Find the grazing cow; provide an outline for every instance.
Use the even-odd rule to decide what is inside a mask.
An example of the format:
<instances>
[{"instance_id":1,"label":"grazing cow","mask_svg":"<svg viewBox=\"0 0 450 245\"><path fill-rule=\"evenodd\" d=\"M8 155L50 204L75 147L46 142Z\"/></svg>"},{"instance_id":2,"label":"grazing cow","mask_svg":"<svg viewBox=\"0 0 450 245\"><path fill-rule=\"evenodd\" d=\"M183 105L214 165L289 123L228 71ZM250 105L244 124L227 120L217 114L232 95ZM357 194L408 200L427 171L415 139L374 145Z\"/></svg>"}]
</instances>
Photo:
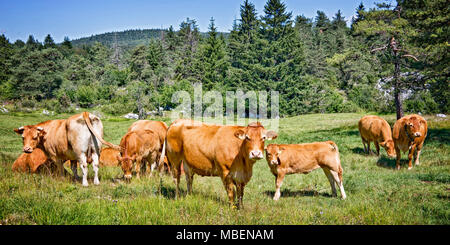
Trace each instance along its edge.
<instances>
[{"instance_id":1,"label":"grazing cow","mask_svg":"<svg viewBox=\"0 0 450 245\"><path fill-rule=\"evenodd\" d=\"M103 140L103 126L100 119L96 116L87 112L72 116L67 119L46 121L35 125L27 125L13 130L18 134L22 135L23 141L23 151L26 153L31 153L37 148L42 149L48 158L56 164L59 176L63 176L64 172L64 161L71 160L71 166L75 178L77 178L76 160L79 162L83 173L83 178L82 182L83 186L88 186L87 176L88 172L87 163L88 158L91 158L93 162L93 169L95 174L94 179L94 184L99 185L98 172L98 162L99 150L101 147L102 143L114 148L119 148L116 146Z\"/></svg>"},{"instance_id":2,"label":"grazing cow","mask_svg":"<svg viewBox=\"0 0 450 245\"><path fill-rule=\"evenodd\" d=\"M333 196L337 196L335 185L335 181L340 189L342 199L346 198L342 177L343 171L340 161L338 147L334 142L330 141L322 142L299 144L271 144L266 147L266 159L271 171L275 175L276 191L273 199L278 200L281 194L280 189L284 178L286 174L291 174L300 173L307 174L318 168L322 168L330 183Z\"/></svg>"},{"instance_id":3,"label":"grazing cow","mask_svg":"<svg viewBox=\"0 0 450 245\"><path fill-rule=\"evenodd\" d=\"M120 151L116 149L107 147L102 149L100 154L99 163L101 167L112 167L119 166L120 164L119 159L118 161L117 156L120 156Z\"/></svg>"},{"instance_id":4,"label":"grazing cow","mask_svg":"<svg viewBox=\"0 0 450 245\"><path fill-rule=\"evenodd\" d=\"M176 196L179 197L179 187L181 162L183 162L187 184L188 193L192 193L192 184L194 174L205 176L220 176L228 195L230 205L234 207L239 208L242 204L245 185L249 182L252 175L253 164L258 160L263 158L264 144L266 140L276 139L277 135L275 132L266 130L260 123L250 123L247 127L239 126L228 126L207 124L185 119L178 119L172 123L169 127L166 140L167 154L176 184ZM237 194L237 202L236 206L234 205L235 197L235 187Z\"/></svg>"},{"instance_id":5,"label":"grazing cow","mask_svg":"<svg viewBox=\"0 0 450 245\"><path fill-rule=\"evenodd\" d=\"M143 160L147 160L148 163L152 163L156 161L160 151L160 140L158 134L157 134L151 130L135 130L127 133L121 140L120 145L122 149L121 156L117 156L117 158L120 162L124 175L125 180L130 181L132 176L131 172L132 170L133 162L135 162L136 177L140 179L140 173L141 167L146 167Z\"/></svg>"},{"instance_id":6,"label":"grazing cow","mask_svg":"<svg viewBox=\"0 0 450 245\"><path fill-rule=\"evenodd\" d=\"M150 130L157 134L159 136L160 142L160 148L159 159L157 162L151 163L151 173L152 175L154 169L156 168L161 169L158 166L162 164L165 158L165 140L167 132L168 127L167 126L164 122L160 121L140 120L135 122L129 127L128 132L130 132L136 130Z\"/></svg>"},{"instance_id":7,"label":"grazing cow","mask_svg":"<svg viewBox=\"0 0 450 245\"><path fill-rule=\"evenodd\" d=\"M415 164L419 166L419 159L420 153L422 149L424 141L427 135L427 123L425 119L419 115L413 114L400 118L395 124L393 130L393 139L395 144L396 156L397 154L396 163L396 168L400 170L400 164L401 152L405 152L409 149L408 160L408 170L412 169L412 159L415 154Z\"/></svg>"},{"instance_id":8,"label":"grazing cow","mask_svg":"<svg viewBox=\"0 0 450 245\"><path fill-rule=\"evenodd\" d=\"M360 134L363 144L365 153L371 154L370 146L370 142L373 141L376 148L377 154L379 157L380 145L385 149L389 157L395 157L395 151L394 142L392 138L391 128L387 121L380 117L371 115L369 115L361 118L358 124ZM365 148L367 143L367 149Z\"/></svg>"}]
</instances>

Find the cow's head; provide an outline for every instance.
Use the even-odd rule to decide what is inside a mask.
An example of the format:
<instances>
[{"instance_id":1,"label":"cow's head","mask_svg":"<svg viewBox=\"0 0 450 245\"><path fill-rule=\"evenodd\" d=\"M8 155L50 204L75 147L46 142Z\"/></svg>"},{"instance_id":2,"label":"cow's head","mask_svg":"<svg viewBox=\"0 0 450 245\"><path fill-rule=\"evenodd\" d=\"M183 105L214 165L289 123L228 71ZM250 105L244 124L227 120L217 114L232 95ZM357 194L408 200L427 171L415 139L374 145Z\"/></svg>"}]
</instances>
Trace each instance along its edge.
<instances>
[{"instance_id":1,"label":"cow's head","mask_svg":"<svg viewBox=\"0 0 450 245\"><path fill-rule=\"evenodd\" d=\"M380 147L381 145L386 151L389 157L393 158L397 156L396 155L394 144L394 141L391 139L385 141L380 143Z\"/></svg>"},{"instance_id":2,"label":"cow's head","mask_svg":"<svg viewBox=\"0 0 450 245\"><path fill-rule=\"evenodd\" d=\"M284 147L272 144L271 144L267 146L265 150L266 150L266 159L270 166L271 165L279 165L280 163L279 157L285 149Z\"/></svg>"},{"instance_id":3,"label":"cow's head","mask_svg":"<svg viewBox=\"0 0 450 245\"><path fill-rule=\"evenodd\" d=\"M119 161L121 167L124 174L124 177L126 181L130 181L132 177L132 169L133 163L136 159L136 155L132 156L134 157L125 156L123 157L119 155L116 156Z\"/></svg>"},{"instance_id":4,"label":"cow's head","mask_svg":"<svg viewBox=\"0 0 450 245\"><path fill-rule=\"evenodd\" d=\"M264 128L260 122L255 123L250 123L246 128L240 129L235 132L235 136L240 139L244 141L242 146L244 151L244 155L249 157L249 159L254 160L258 160L263 158L264 144L266 140L271 140L277 138L277 133L273 131L268 131Z\"/></svg>"},{"instance_id":5,"label":"cow's head","mask_svg":"<svg viewBox=\"0 0 450 245\"><path fill-rule=\"evenodd\" d=\"M43 141L43 137L44 137L46 133L44 129L41 127L39 127L32 125L28 126L23 126L19 128L14 130L17 134L21 135L23 140L23 152L28 153L32 153L35 148Z\"/></svg>"},{"instance_id":6,"label":"cow's head","mask_svg":"<svg viewBox=\"0 0 450 245\"><path fill-rule=\"evenodd\" d=\"M408 136L413 138L422 136L422 134L420 131L421 127L421 123L422 123L420 119L414 116L411 116L405 123L405 129Z\"/></svg>"}]
</instances>

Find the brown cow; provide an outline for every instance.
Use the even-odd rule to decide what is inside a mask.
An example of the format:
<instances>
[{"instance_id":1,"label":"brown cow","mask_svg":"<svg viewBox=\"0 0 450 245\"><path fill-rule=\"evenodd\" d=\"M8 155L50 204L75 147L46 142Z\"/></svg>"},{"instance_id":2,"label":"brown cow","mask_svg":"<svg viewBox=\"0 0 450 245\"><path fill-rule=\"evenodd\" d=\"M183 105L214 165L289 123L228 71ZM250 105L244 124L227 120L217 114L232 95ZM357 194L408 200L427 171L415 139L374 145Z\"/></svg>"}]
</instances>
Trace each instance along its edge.
<instances>
[{"instance_id":1,"label":"brown cow","mask_svg":"<svg viewBox=\"0 0 450 245\"><path fill-rule=\"evenodd\" d=\"M104 141L102 137L103 133L103 126L100 119L96 116L87 112L72 116L67 119L57 120L51 120L34 125L23 126L13 130L18 134L22 135L23 141L23 151L26 153L31 153L37 148L42 149L48 158L56 163L60 177L64 175L64 161L68 160L80 162L83 174L83 178L82 182L83 186L88 186L87 176L88 172L87 163L87 158L92 158L93 164L93 169L95 174L94 179L94 184L99 185L98 172L98 160L99 152L102 143L112 147L118 147L108 142ZM78 178L76 164L71 164L72 170L75 178Z\"/></svg>"},{"instance_id":2,"label":"brown cow","mask_svg":"<svg viewBox=\"0 0 450 245\"><path fill-rule=\"evenodd\" d=\"M37 148L31 153L23 153L18 157L14 163L13 162L12 169L13 171L22 172L38 173L39 171L42 167L46 167L50 168L51 163L47 158L45 154L41 149Z\"/></svg>"},{"instance_id":3,"label":"brown cow","mask_svg":"<svg viewBox=\"0 0 450 245\"><path fill-rule=\"evenodd\" d=\"M379 156L380 149L380 145L385 149L389 157L395 157L395 151L394 142L392 138L391 128L387 121L380 117L371 115L369 115L361 118L358 124L360 134L363 144L364 148L364 152L371 154L370 146L370 142L373 141L377 152L377 156ZM367 143L367 149L365 148Z\"/></svg>"},{"instance_id":4,"label":"brown cow","mask_svg":"<svg viewBox=\"0 0 450 245\"><path fill-rule=\"evenodd\" d=\"M160 151L159 156L158 154L159 159L157 162L151 163L151 174L153 174L153 170L156 168L160 169L158 166L162 164L165 158L165 140L167 132L168 127L165 123L161 121L140 120L135 122L129 127L128 132L134 131L137 130L150 130L157 134L159 136L160 142Z\"/></svg>"},{"instance_id":5,"label":"brown cow","mask_svg":"<svg viewBox=\"0 0 450 245\"><path fill-rule=\"evenodd\" d=\"M102 149L100 154L99 163L101 167L111 167L120 166L120 163L118 159L117 160L117 156L120 156L120 151L116 149L107 147Z\"/></svg>"},{"instance_id":6,"label":"brown cow","mask_svg":"<svg viewBox=\"0 0 450 245\"><path fill-rule=\"evenodd\" d=\"M250 123L247 127L239 126L229 126L206 124L185 119L178 119L172 123L168 130L166 140L167 154L176 184L176 196L179 197L179 186L181 162L183 162L187 184L188 193L192 193L193 174L197 174L203 176L220 176L228 195L230 205L239 208L242 204L245 185L248 183L252 175L253 165L256 161L263 158L264 144L266 140L276 139L277 135L274 131L266 131L260 123ZM234 206L235 196L235 187L237 194L237 204Z\"/></svg>"},{"instance_id":7,"label":"brown cow","mask_svg":"<svg viewBox=\"0 0 450 245\"><path fill-rule=\"evenodd\" d=\"M266 147L266 159L271 171L275 175L276 191L273 199L278 200L281 194L280 189L284 178L286 174L291 174L300 173L307 174L318 168L322 168L330 183L333 196L337 196L335 185L335 181L340 189L342 199L346 198L342 177L343 171L340 161L338 147L334 142L330 141L322 142L299 144L291 144L287 145L283 144L271 144Z\"/></svg>"},{"instance_id":8,"label":"brown cow","mask_svg":"<svg viewBox=\"0 0 450 245\"><path fill-rule=\"evenodd\" d=\"M135 162L136 177L140 179L140 173L141 167L145 167L145 161L142 166L143 160L147 160L148 163L152 163L156 161L160 151L160 142L158 134L157 134L151 130L135 130L127 133L121 140L120 145L122 148L121 156L117 156L117 159L120 161L122 169L124 173L124 178L128 181L130 181L132 176L131 172L132 170L133 162Z\"/></svg>"},{"instance_id":9,"label":"brown cow","mask_svg":"<svg viewBox=\"0 0 450 245\"><path fill-rule=\"evenodd\" d=\"M415 164L419 166L419 159L420 153L422 149L424 141L427 135L427 124L426 120L422 117L416 114L412 114L401 118L395 123L393 131L393 139L395 144L396 156L397 154L396 163L396 168L400 170L400 164L401 152L405 152L409 149L408 160L408 170L412 169L412 162L413 154L415 154Z\"/></svg>"}]
</instances>

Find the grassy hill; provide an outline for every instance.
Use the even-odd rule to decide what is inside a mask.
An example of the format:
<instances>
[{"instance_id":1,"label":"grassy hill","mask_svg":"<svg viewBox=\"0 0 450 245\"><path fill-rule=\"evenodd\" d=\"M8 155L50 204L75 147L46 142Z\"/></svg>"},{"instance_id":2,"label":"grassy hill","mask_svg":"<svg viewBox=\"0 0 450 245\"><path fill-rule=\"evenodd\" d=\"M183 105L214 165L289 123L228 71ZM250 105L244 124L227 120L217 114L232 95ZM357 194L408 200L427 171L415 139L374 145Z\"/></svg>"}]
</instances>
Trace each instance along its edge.
<instances>
[{"instance_id":1,"label":"grassy hill","mask_svg":"<svg viewBox=\"0 0 450 245\"><path fill-rule=\"evenodd\" d=\"M130 49L139 45L147 45L151 39L156 38L161 38L161 31L168 31L165 29L138 29L136 30L127 30L123 31L111 32L101 34L93 35L89 37L85 37L77 39L71 41L73 46L91 45L95 43L95 42L99 42L106 46L112 48L116 42L118 46L125 49ZM208 33L201 33L204 38ZM226 37L228 36L228 33L221 33Z\"/></svg>"},{"instance_id":2,"label":"grassy hill","mask_svg":"<svg viewBox=\"0 0 450 245\"><path fill-rule=\"evenodd\" d=\"M307 175L290 175L284 179L280 201L271 200L275 190L274 179L264 159L255 163L253 176L245 190L243 210L233 210L228 206L226 193L220 179L216 177L194 177L193 195L186 196L186 183L183 176L181 183L182 198L174 200L175 185L170 176L163 176L161 187L158 178L146 176L139 180L133 179L130 184L112 182L112 179L121 175L120 167L101 168L99 174L101 182L99 186L92 185L93 173L90 168L89 177L90 186L86 188L79 183L72 183L69 178L59 178L43 175L35 175L11 172L11 164L21 152L22 144L21 138L13 132L12 128L56 118L66 118L70 115L45 116L38 114L0 114L0 223L5 224L446 224L450 224L450 211L448 207L450 184L450 120L425 115L429 126L429 131L421 156L421 165L414 166L412 170L407 170L407 156L402 154L402 167L400 171L394 170L396 160L388 158L383 148L380 157L365 155L356 123L364 115L353 113L342 114L317 114L297 116L280 120L279 136L274 143L297 143L332 140L338 144L343 168L343 183L348 196L347 200L331 197L331 189L323 170L317 170ZM117 144L134 120L111 117L103 118L105 139ZM383 115L392 126L395 121L395 115ZM169 123L168 118L157 118Z\"/></svg>"}]
</instances>

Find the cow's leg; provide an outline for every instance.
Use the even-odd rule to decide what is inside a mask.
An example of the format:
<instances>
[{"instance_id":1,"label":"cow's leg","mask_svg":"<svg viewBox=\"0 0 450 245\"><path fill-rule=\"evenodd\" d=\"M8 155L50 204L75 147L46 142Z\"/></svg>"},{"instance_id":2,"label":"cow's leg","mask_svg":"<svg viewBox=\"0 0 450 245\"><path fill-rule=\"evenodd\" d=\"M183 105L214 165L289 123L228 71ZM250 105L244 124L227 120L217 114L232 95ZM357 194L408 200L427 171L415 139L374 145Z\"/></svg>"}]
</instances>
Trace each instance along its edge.
<instances>
[{"instance_id":1,"label":"cow's leg","mask_svg":"<svg viewBox=\"0 0 450 245\"><path fill-rule=\"evenodd\" d=\"M73 173L73 180L75 181L79 180L79 178L77 168L77 161L75 160L70 160L71 169Z\"/></svg>"},{"instance_id":2,"label":"cow's leg","mask_svg":"<svg viewBox=\"0 0 450 245\"><path fill-rule=\"evenodd\" d=\"M92 160L92 165L94 173L94 185L99 185L100 183L98 178L99 162L99 157L96 152L93 152L91 156Z\"/></svg>"},{"instance_id":3,"label":"cow's leg","mask_svg":"<svg viewBox=\"0 0 450 245\"><path fill-rule=\"evenodd\" d=\"M399 170L400 170L400 166L401 152L399 148L395 147L396 153L396 169Z\"/></svg>"},{"instance_id":4,"label":"cow's leg","mask_svg":"<svg viewBox=\"0 0 450 245\"><path fill-rule=\"evenodd\" d=\"M273 200L275 200L275 201L279 199L281 194L280 189L285 176L285 173L281 172L278 172L278 173L275 180L276 187L276 191L274 195Z\"/></svg>"},{"instance_id":5,"label":"cow's leg","mask_svg":"<svg viewBox=\"0 0 450 245\"><path fill-rule=\"evenodd\" d=\"M56 161L57 171L57 175L61 177L65 176L64 175L64 161L60 160L56 160L55 163Z\"/></svg>"},{"instance_id":6,"label":"cow's leg","mask_svg":"<svg viewBox=\"0 0 450 245\"><path fill-rule=\"evenodd\" d=\"M422 144L418 146L417 146L415 154L415 165L419 165L420 163L419 164L419 159L421 151L423 144Z\"/></svg>"},{"instance_id":7,"label":"cow's leg","mask_svg":"<svg viewBox=\"0 0 450 245\"><path fill-rule=\"evenodd\" d=\"M235 186L231 178L229 177L225 177L225 175L222 179L224 186L228 196L229 201L229 205L233 208L237 208L238 207L234 204L235 202Z\"/></svg>"},{"instance_id":8,"label":"cow's leg","mask_svg":"<svg viewBox=\"0 0 450 245\"><path fill-rule=\"evenodd\" d=\"M323 170L327 177L329 181L332 191L332 196L336 197L337 195L336 187L335 186L335 181L333 176L328 168L324 167Z\"/></svg>"},{"instance_id":9,"label":"cow's leg","mask_svg":"<svg viewBox=\"0 0 450 245\"><path fill-rule=\"evenodd\" d=\"M237 209L243 208L243 200L245 184L243 183L238 183L236 184L237 200Z\"/></svg>"},{"instance_id":10,"label":"cow's leg","mask_svg":"<svg viewBox=\"0 0 450 245\"><path fill-rule=\"evenodd\" d=\"M173 159L173 161L171 161L171 165L172 163L173 165L171 169L172 174L176 187L176 194L175 198L178 199L179 195L179 187L181 172L180 167L181 169L181 159Z\"/></svg>"},{"instance_id":11,"label":"cow's leg","mask_svg":"<svg viewBox=\"0 0 450 245\"><path fill-rule=\"evenodd\" d=\"M142 161L142 158L141 157L137 157L135 163L136 178L139 179L140 179L140 173Z\"/></svg>"},{"instance_id":12,"label":"cow's leg","mask_svg":"<svg viewBox=\"0 0 450 245\"><path fill-rule=\"evenodd\" d=\"M367 141L367 142L368 155L369 155L373 154L372 153L370 149L370 142L372 141L368 140Z\"/></svg>"},{"instance_id":13,"label":"cow's leg","mask_svg":"<svg viewBox=\"0 0 450 245\"><path fill-rule=\"evenodd\" d=\"M83 175L82 180L82 185L84 186L88 186L87 176L88 174L88 168L86 156L85 154L81 154L79 157L78 161L82 170Z\"/></svg>"},{"instance_id":14,"label":"cow's leg","mask_svg":"<svg viewBox=\"0 0 450 245\"><path fill-rule=\"evenodd\" d=\"M192 194L192 190L194 174L192 170L186 165L183 166L184 170L187 184L187 190L188 194Z\"/></svg>"},{"instance_id":15,"label":"cow's leg","mask_svg":"<svg viewBox=\"0 0 450 245\"><path fill-rule=\"evenodd\" d=\"M412 169L412 161L413 157L416 147L416 145L414 144L410 147L408 155L408 170Z\"/></svg>"},{"instance_id":16,"label":"cow's leg","mask_svg":"<svg viewBox=\"0 0 450 245\"><path fill-rule=\"evenodd\" d=\"M380 147L378 142L376 141L374 141L374 143L376 150L376 155L379 156L380 151Z\"/></svg>"},{"instance_id":17,"label":"cow's leg","mask_svg":"<svg viewBox=\"0 0 450 245\"><path fill-rule=\"evenodd\" d=\"M367 143L365 139L362 137L361 137L364 149L364 153L368 154L366 153L368 153L367 150L366 143Z\"/></svg>"},{"instance_id":18,"label":"cow's leg","mask_svg":"<svg viewBox=\"0 0 450 245\"><path fill-rule=\"evenodd\" d=\"M335 170L330 170L331 175L332 173L333 178L339 187L341 193L341 197L342 199L346 199L346 195L343 185L342 181L340 180L338 172L334 171Z\"/></svg>"}]
</instances>

